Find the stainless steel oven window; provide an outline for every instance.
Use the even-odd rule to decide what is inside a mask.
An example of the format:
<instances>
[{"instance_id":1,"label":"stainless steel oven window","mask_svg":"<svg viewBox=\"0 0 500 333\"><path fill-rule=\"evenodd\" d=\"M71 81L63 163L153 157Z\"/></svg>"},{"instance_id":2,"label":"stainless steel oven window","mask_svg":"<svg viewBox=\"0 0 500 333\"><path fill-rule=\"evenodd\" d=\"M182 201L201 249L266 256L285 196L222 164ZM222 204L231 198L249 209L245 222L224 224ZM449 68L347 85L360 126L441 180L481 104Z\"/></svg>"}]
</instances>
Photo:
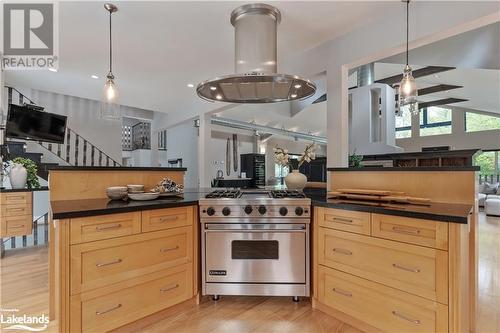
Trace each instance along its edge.
<instances>
[{"instance_id":1,"label":"stainless steel oven window","mask_svg":"<svg viewBox=\"0 0 500 333\"><path fill-rule=\"evenodd\" d=\"M234 259L251 260L262 260L264 259L279 260L279 242L275 240L233 240L231 243L231 257L234 261Z\"/></svg>"}]
</instances>

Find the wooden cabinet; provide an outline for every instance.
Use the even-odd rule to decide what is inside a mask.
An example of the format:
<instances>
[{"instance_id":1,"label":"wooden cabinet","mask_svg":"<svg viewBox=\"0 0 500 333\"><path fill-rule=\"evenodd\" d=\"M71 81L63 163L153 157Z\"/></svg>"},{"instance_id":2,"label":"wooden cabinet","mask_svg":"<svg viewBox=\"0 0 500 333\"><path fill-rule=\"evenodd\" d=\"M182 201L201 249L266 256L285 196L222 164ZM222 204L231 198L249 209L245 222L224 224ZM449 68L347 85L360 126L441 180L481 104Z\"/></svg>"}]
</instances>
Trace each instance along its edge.
<instances>
[{"instance_id":1,"label":"wooden cabinet","mask_svg":"<svg viewBox=\"0 0 500 333\"><path fill-rule=\"evenodd\" d=\"M32 233L33 224L32 203L32 192L14 192L0 193L0 237L10 237L27 235Z\"/></svg>"},{"instance_id":2,"label":"wooden cabinet","mask_svg":"<svg viewBox=\"0 0 500 333\"><path fill-rule=\"evenodd\" d=\"M467 289L457 293L457 285L466 286L468 281L464 274L468 268L468 257L463 251L468 245L468 225L377 214L347 211L320 207L315 207L313 230L313 274L314 306L368 332L466 332L467 319Z\"/></svg>"},{"instance_id":3,"label":"wooden cabinet","mask_svg":"<svg viewBox=\"0 0 500 333\"><path fill-rule=\"evenodd\" d=\"M56 221L54 230L55 240L54 258L56 294L56 305L61 332L106 332L140 319L173 305L193 298L198 292L198 253L197 249L198 235L197 206L182 207L61 220Z\"/></svg>"}]
</instances>

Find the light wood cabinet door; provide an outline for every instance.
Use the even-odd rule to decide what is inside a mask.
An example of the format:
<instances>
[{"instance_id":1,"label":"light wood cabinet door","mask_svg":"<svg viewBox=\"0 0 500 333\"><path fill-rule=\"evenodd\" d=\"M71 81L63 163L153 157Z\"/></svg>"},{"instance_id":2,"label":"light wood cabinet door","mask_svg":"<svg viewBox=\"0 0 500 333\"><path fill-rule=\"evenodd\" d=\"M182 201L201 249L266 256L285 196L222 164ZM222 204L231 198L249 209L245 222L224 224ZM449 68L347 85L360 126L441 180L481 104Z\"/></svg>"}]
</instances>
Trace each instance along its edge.
<instances>
[{"instance_id":1,"label":"light wood cabinet door","mask_svg":"<svg viewBox=\"0 0 500 333\"><path fill-rule=\"evenodd\" d=\"M157 276L160 272L142 277L138 281L128 280L136 285L125 285L119 290L102 291L79 294L71 297L71 310L72 316L70 332L98 333L110 331L176 304L191 298L193 288L192 265L184 264L165 271L162 276Z\"/></svg>"},{"instance_id":2,"label":"light wood cabinet door","mask_svg":"<svg viewBox=\"0 0 500 333\"><path fill-rule=\"evenodd\" d=\"M0 205L21 204L25 205L27 204L31 204L32 202L32 192L13 192L9 193L0 193Z\"/></svg>"},{"instance_id":3,"label":"light wood cabinet door","mask_svg":"<svg viewBox=\"0 0 500 333\"><path fill-rule=\"evenodd\" d=\"M163 209L143 211L142 214L142 232L148 232L153 231L164 230L174 228L181 226L188 226L193 224L193 206L189 206L185 207L180 207Z\"/></svg>"},{"instance_id":4,"label":"light wood cabinet door","mask_svg":"<svg viewBox=\"0 0 500 333\"><path fill-rule=\"evenodd\" d=\"M134 212L132 213L125 213L87 217L70 219L70 232L71 244L75 244L107 239L141 233L141 212Z\"/></svg>"},{"instance_id":5,"label":"light wood cabinet door","mask_svg":"<svg viewBox=\"0 0 500 333\"><path fill-rule=\"evenodd\" d=\"M385 332L404 333L433 333L438 332L443 333L448 332L448 317L447 313L448 307L444 305L363 279L354 276L343 272L320 266L319 271L318 300L324 304L366 323Z\"/></svg>"},{"instance_id":6,"label":"light wood cabinet door","mask_svg":"<svg viewBox=\"0 0 500 333\"><path fill-rule=\"evenodd\" d=\"M391 241L319 227L318 259L319 264L340 270L373 281L446 304L448 300L448 256L446 251L439 250Z\"/></svg>"},{"instance_id":7,"label":"light wood cabinet door","mask_svg":"<svg viewBox=\"0 0 500 333\"><path fill-rule=\"evenodd\" d=\"M436 221L403 217L377 214L372 214L372 236L408 243L430 247L444 250L448 250L448 223Z\"/></svg>"},{"instance_id":8,"label":"light wood cabinet door","mask_svg":"<svg viewBox=\"0 0 500 333\"><path fill-rule=\"evenodd\" d=\"M118 238L89 243L75 245L71 246L71 294L77 293L101 287L170 267L191 262L193 257L193 227L181 227L163 231Z\"/></svg>"},{"instance_id":9,"label":"light wood cabinet door","mask_svg":"<svg viewBox=\"0 0 500 333\"><path fill-rule=\"evenodd\" d=\"M328 208L323 210L323 214L319 218L319 225L324 227L356 233L370 235L370 213L352 211Z\"/></svg>"},{"instance_id":10,"label":"light wood cabinet door","mask_svg":"<svg viewBox=\"0 0 500 333\"><path fill-rule=\"evenodd\" d=\"M26 215L32 215L32 205L30 204L1 204L0 207L0 216L5 217L17 216Z\"/></svg>"},{"instance_id":11,"label":"light wood cabinet door","mask_svg":"<svg viewBox=\"0 0 500 333\"><path fill-rule=\"evenodd\" d=\"M28 235L32 233L32 227L33 223L32 219L32 215L22 215L18 216L0 217L0 237L10 237Z\"/></svg>"}]
</instances>

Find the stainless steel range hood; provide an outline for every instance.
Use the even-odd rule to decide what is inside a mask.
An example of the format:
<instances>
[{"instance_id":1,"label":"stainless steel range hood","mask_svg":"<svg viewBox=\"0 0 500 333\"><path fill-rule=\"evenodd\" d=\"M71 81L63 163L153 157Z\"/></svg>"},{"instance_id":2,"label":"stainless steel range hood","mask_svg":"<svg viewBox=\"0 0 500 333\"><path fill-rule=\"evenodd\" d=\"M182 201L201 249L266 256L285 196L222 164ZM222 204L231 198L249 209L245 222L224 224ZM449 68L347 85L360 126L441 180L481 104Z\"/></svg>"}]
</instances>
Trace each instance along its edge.
<instances>
[{"instance_id":1,"label":"stainless steel range hood","mask_svg":"<svg viewBox=\"0 0 500 333\"><path fill-rule=\"evenodd\" d=\"M275 7L264 4L248 4L237 8L231 13L231 23L235 29L235 74L219 77L200 83L197 88L198 95L202 98L211 101L218 101L234 103L269 103L302 99L312 96L316 90L315 84L309 80L301 78L295 75L277 74L277 27L281 19L280 11Z\"/></svg>"}]
</instances>

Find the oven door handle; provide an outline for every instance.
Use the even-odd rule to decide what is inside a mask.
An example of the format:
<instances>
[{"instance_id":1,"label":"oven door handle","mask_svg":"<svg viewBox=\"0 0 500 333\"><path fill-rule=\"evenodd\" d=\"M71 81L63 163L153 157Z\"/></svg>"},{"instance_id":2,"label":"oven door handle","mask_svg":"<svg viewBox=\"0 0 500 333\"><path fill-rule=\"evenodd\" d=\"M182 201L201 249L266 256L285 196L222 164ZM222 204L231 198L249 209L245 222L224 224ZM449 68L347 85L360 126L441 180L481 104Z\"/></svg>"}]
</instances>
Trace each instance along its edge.
<instances>
[{"instance_id":1,"label":"oven door handle","mask_svg":"<svg viewBox=\"0 0 500 333\"><path fill-rule=\"evenodd\" d=\"M265 225L226 224L225 224L205 224L204 232L211 232L215 231L220 232L307 232L307 225L303 224L291 224L273 225L273 228L266 227Z\"/></svg>"}]
</instances>

